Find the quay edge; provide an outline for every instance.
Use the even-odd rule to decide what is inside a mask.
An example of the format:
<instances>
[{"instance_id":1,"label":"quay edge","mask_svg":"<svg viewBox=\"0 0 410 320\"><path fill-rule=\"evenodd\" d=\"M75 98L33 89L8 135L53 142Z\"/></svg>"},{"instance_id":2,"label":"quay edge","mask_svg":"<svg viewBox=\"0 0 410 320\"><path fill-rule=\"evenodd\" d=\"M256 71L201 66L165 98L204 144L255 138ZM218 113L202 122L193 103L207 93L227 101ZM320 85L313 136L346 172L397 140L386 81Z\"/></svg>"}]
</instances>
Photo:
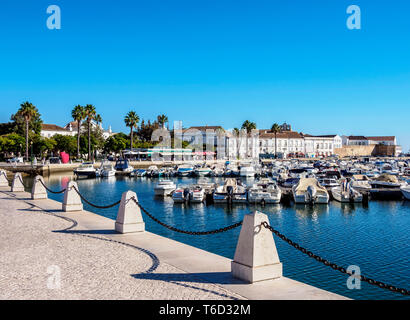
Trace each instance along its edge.
<instances>
[{"instance_id":1,"label":"quay edge","mask_svg":"<svg viewBox=\"0 0 410 320\"><path fill-rule=\"evenodd\" d=\"M30 194L25 192L13 194L6 188L2 187L0 191L3 195L9 196L48 212L58 212L58 215L76 220L78 224L76 228L82 232L94 232L104 230L112 230L113 232L105 232L103 236L109 239L123 242L150 251L158 257L159 261L173 266L186 273L194 275L205 282L214 284L239 295L245 299L258 300L351 300L343 296L285 277L248 284L233 278L231 274L231 260L226 258L164 237L148 232L129 234L119 234L114 232L114 221L105 217L86 211L71 213L61 212L62 204L51 199L35 200L30 200Z\"/></svg>"}]
</instances>

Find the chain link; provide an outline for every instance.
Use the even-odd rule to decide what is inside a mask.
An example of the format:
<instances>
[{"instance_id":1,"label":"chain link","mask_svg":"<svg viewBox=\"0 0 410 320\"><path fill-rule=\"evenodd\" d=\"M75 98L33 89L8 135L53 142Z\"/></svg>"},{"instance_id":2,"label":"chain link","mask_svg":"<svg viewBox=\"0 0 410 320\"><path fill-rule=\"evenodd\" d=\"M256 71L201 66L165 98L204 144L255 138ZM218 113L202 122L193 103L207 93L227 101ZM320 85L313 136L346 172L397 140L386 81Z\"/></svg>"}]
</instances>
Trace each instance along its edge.
<instances>
[{"instance_id":1,"label":"chain link","mask_svg":"<svg viewBox=\"0 0 410 320\"><path fill-rule=\"evenodd\" d=\"M45 189L51 193L56 194L61 194L65 192L67 190L65 189L64 189L60 191L54 191L50 189L46 186L42 180L43 179L37 179L36 181L40 182L44 187Z\"/></svg>"},{"instance_id":2,"label":"chain link","mask_svg":"<svg viewBox=\"0 0 410 320\"><path fill-rule=\"evenodd\" d=\"M18 175L19 180L23 185L24 187L24 181L22 179L21 175Z\"/></svg>"},{"instance_id":3,"label":"chain link","mask_svg":"<svg viewBox=\"0 0 410 320\"><path fill-rule=\"evenodd\" d=\"M120 204L121 202L121 200L118 201L110 205L104 206L102 206L96 205L88 201L79 191L76 187L72 187L77 193L83 201L84 201L91 206L100 209L108 209L116 206Z\"/></svg>"},{"instance_id":4,"label":"chain link","mask_svg":"<svg viewBox=\"0 0 410 320\"><path fill-rule=\"evenodd\" d=\"M349 272L344 268L321 257L302 247L288 238L272 227L265 221L262 225L283 240L298 250L319 262L323 263L324 265L329 266L333 269L338 271L344 274L353 275L355 274ZM390 285L384 283L361 275L360 280L379 287L382 288L387 289L393 292L400 293L404 295L410 295L409 291L403 288L398 288L394 286Z\"/></svg>"},{"instance_id":5,"label":"chain link","mask_svg":"<svg viewBox=\"0 0 410 320\"><path fill-rule=\"evenodd\" d=\"M162 222L153 216L144 208L142 206L137 200L135 197L130 198L135 202L138 207L150 218L154 221L168 229L176 232L191 235L207 235L220 233L228 231L238 227L241 226L243 221L241 221L232 225L222 228L214 230L208 231L187 231L179 229L176 228L168 225Z\"/></svg>"}]
</instances>

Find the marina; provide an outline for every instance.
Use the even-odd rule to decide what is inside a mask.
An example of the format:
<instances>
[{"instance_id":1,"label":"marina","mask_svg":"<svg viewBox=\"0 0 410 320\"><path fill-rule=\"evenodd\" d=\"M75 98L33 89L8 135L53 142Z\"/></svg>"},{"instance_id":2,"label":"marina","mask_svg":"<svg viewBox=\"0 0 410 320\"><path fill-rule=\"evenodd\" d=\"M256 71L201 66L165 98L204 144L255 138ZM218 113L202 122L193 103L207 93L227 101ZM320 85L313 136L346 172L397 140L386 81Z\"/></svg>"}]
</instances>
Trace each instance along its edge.
<instances>
[{"instance_id":1,"label":"marina","mask_svg":"<svg viewBox=\"0 0 410 320\"><path fill-rule=\"evenodd\" d=\"M110 203L116 201L124 191L131 190L136 192L143 206L158 218L170 225L189 230L208 230L238 222L248 213L258 210L267 214L271 223L292 239L313 251L333 261L348 265L352 264L360 266L363 273L405 287L410 280L407 273L409 252L408 246L410 202L403 199L386 201L371 200L366 203L345 203L332 200L325 204L296 204L292 202L284 202L276 204L251 204L247 202L219 203L207 203L206 200L200 203L181 201L176 204L170 196L161 197L155 196L155 188L162 178L117 176L109 178L85 179L77 179L78 187L85 197L95 203ZM362 290L349 290L346 286L346 277L294 251L288 244L278 240L276 243L279 253L285 264L284 272L287 277L354 299L404 299L405 297L362 283ZM239 230L233 230L229 233L215 234L212 238L202 237L194 237L173 232L148 220L145 225L149 231L228 258L233 258ZM178 186L185 185L189 186L200 185L211 187L217 185L224 185L225 177L183 177L166 178ZM55 190L63 189L75 177L71 174L52 176L45 179L46 183ZM85 209L112 219L116 219L117 209L97 210L84 202ZM259 178L239 178L242 183L251 186L260 182ZM62 202L62 195L50 194L50 198ZM30 188L31 178L25 179L26 188ZM104 194L103 199L99 195Z\"/></svg>"},{"instance_id":2,"label":"marina","mask_svg":"<svg viewBox=\"0 0 410 320\"><path fill-rule=\"evenodd\" d=\"M46 5L24 0L20 3L9 1L3 7L2 91L0 121L0 300L134 300L136 313L148 312L148 319L172 315L192 317L233 315L227 306L240 307L243 316L258 320L274 306L273 300L410 300L410 160L409 101L410 47L405 40L410 30L410 2L400 1L392 5L367 1L354 4L325 1L299 1L293 4L281 1L240 2L224 1L122 1L120 6L113 2L70 1ZM203 300L232 300L226 304L218 301L208 304Z\"/></svg>"}]
</instances>

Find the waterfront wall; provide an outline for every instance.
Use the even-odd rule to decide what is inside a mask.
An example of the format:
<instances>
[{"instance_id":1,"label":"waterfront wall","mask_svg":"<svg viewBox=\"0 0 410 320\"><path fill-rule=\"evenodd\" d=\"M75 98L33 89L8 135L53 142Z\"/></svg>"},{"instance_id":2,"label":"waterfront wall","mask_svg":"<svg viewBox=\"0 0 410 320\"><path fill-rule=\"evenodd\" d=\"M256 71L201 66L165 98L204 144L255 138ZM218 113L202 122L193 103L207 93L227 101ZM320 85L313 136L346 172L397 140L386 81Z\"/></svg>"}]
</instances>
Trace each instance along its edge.
<instances>
[{"instance_id":1,"label":"waterfront wall","mask_svg":"<svg viewBox=\"0 0 410 320\"><path fill-rule=\"evenodd\" d=\"M394 157L396 153L396 146L384 145L353 145L349 146L344 146L341 148L335 148L335 152L339 157L360 156L387 156Z\"/></svg>"},{"instance_id":2,"label":"waterfront wall","mask_svg":"<svg viewBox=\"0 0 410 320\"><path fill-rule=\"evenodd\" d=\"M370 156L374 155L374 153L376 145L371 145L367 146L363 145L353 145L351 146L344 146L341 148L335 148L335 154L339 156L340 157L361 156Z\"/></svg>"}]
</instances>

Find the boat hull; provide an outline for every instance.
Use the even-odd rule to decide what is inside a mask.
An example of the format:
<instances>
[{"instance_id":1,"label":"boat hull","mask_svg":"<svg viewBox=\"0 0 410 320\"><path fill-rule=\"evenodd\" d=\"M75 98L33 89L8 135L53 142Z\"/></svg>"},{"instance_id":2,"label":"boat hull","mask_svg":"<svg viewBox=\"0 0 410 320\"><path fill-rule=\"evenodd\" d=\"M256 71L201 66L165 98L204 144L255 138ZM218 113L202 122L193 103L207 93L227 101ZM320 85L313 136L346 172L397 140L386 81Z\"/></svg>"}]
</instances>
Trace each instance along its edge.
<instances>
[{"instance_id":1,"label":"boat hull","mask_svg":"<svg viewBox=\"0 0 410 320\"><path fill-rule=\"evenodd\" d=\"M410 200L410 188L406 189L403 189L402 187L401 191L405 199Z\"/></svg>"}]
</instances>

